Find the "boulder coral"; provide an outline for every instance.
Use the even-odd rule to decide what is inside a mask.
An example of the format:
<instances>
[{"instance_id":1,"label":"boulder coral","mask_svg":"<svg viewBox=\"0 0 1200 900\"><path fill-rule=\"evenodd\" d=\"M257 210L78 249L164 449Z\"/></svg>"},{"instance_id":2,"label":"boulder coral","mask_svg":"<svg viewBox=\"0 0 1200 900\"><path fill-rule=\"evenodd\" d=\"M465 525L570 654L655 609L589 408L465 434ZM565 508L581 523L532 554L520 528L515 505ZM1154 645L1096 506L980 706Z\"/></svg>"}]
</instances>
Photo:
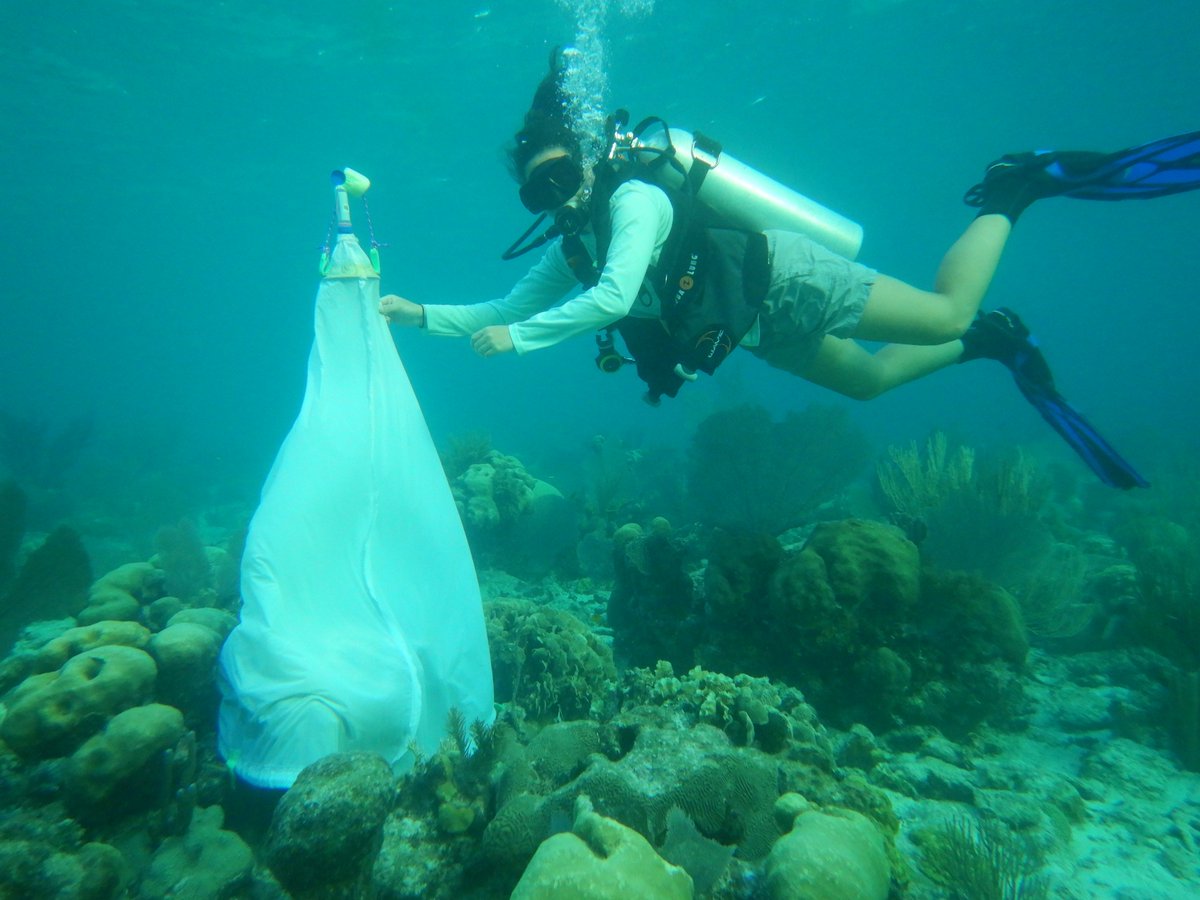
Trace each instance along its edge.
<instances>
[{"instance_id":1,"label":"boulder coral","mask_svg":"<svg viewBox=\"0 0 1200 900\"><path fill-rule=\"evenodd\" d=\"M115 715L102 732L86 741L69 759L66 766L64 786L69 805L75 808L94 807L111 799L116 792L136 777L139 783L131 787L143 789L147 782L161 783L164 779L156 774L148 774L144 770L151 761L175 747L186 732L182 712L172 707L160 704L150 704L129 709Z\"/></svg>"},{"instance_id":2,"label":"boulder coral","mask_svg":"<svg viewBox=\"0 0 1200 900\"><path fill-rule=\"evenodd\" d=\"M835 808L820 810L810 807L800 796L784 795L777 807L785 819L795 814L789 831L774 844L766 862L767 895L773 900L885 900L889 894L891 877L890 866L883 836L870 820L855 811Z\"/></svg>"},{"instance_id":3,"label":"boulder coral","mask_svg":"<svg viewBox=\"0 0 1200 900\"><path fill-rule=\"evenodd\" d=\"M395 801L396 791L390 767L382 757L369 753L358 752L328 755L304 769L275 809L264 851L266 861L279 881L294 897L335 896L335 891L346 891L348 897L360 886L369 883L371 869L382 842L384 822Z\"/></svg>"},{"instance_id":4,"label":"boulder coral","mask_svg":"<svg viewBox=\"0 0 1200 900\"><path fill-rule=\"evenodd\" d=\"M693 896L692 879L684 870L663 860L644 837L619 822L596 813L586 798L579 797L572 831L553 835L540 845L512 894L513 900L555 900L566 897L588 900L688 900Z\"/></svg>"},{"instance_id":5,"label":"boulder coral","mask_svg":"<svg viewBox=\"0 0 1200 900\"><path fill-rule=\"evenodd\" d=\"M577 533L575 515L560 490L528 473L517 458L491 450L484 459L468 466L450 485L468 537L476 554L489 564L532 577L544 575L569 551L573 552Z\"/></svg>"},{"instance_id":6,"label":"boulder coral","mask_svg":"<svg viewBox=\"0 0 1200 900\"><path fill-rule=\"evenodd\" d=\"M214 674L217 658L223 642L223 636L208 626L174 619L171 624L150 638L148 649L158 664L159 676L159 693L162 698L186 705L199 694L214 694Z\"/></svg>"},{"instance_id":7,"label":"boulder coral","mask_svg":"<svg viewBox=\"0 0 1200 900\"><path fill-rule=\"evenodd\" d=\"M92 584L88 592L86 604L76 617L81 626L105 620L135 620L139 618L143 604L148 604L164 595L165 573L150 562L136 562L123 565L107 573Z\"/></svg>"},{"instance_id":8,"label":"boulder coral","mask_svg":"<svg viewBox=\"0 0 1200 900\"><path fill-rule=\"evenodd\" d=\"M163 897L200 899L239 896L239 889L248 884L254 865L253 852L236 833L223 829L224 815L221 807L213 806L197 811L186 833L180 836L167 838L156 850L141 881L137 897L141 900L158 900Z\"/></svg>"},{"instance_id":9,"label":"boulder coral","mask_svg":"<svg viewBox=\"0 0 1200 900\"><path fill-rule=\"evenodd\" d=\"M90 625L69 628L37 646L16 652L0 664L0 691L10 688L27 676L59 669L71 658L82 652L103 646L122 645L145 650L151 636L150 630L137 622L104 620Z\"/></svg>"},{"instance_id":10,"label":"boulder coral","mask_svg":"<svg viewBox=\"0 0 1200 900\"><path fill-rule=\"evenodd\" d=\"M29 676L5 700L8 712L0 726L0 735L14 751L25 757L46 758L71 753L86 739L100 730L113 715L144 702L152 696L157 674L155 662L146 652L133 647L110 645L87 650L71 658L58 671Z\"/></svg>"}]
</instances>

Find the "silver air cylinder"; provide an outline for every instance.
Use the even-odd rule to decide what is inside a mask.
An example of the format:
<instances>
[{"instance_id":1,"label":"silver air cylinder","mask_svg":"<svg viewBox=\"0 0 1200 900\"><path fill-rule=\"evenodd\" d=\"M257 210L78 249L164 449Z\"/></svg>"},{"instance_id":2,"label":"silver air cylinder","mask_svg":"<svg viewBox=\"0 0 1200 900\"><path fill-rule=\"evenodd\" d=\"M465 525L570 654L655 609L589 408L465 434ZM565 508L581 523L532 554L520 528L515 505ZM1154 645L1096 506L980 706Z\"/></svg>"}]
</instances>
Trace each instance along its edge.
<instances>
[{"instance_id":1,"label":"silver air cylinder","mask_svg":"<svg viewBox=\"0 0 1200 900\"><path fill-rule=\"evenodd\" d=\"M855 259L861 246L863 231L861 226L722 152L702 182L697 198L703 205L732 226L757 231L776 229L802 233L828 249L849 259ZM712 164L712 160L696 147L692 133L671 127L668 138L676 150L676 158L688 172L699 158ZM666 149L667 131L658 129L641 137L640 144L649 148ZM658 176L668 187L679 188L684 177L670 164L660 167ZM643 151L639 156L642 162L653 163L659 154Z\"/></svg>"}]
</instances>

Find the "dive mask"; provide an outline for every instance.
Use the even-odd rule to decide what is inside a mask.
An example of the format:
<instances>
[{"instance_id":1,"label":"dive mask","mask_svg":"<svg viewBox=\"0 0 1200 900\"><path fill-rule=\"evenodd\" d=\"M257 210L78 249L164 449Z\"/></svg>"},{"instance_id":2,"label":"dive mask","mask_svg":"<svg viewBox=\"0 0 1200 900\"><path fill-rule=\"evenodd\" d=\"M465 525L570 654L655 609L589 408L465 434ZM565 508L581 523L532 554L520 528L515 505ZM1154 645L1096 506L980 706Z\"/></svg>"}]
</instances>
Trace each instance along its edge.
<instances>
[{"instance_id":1,"label":"dive mask","mask_svg":"<svg viewBox=\"0 0 1200 900\"><path fill-rule=\"evenodd\" d=\"M524 206L532 213L540 213L562 206L577 193L583 182L584 174L580 165L568 156L560 156L548 160L538 165L520 188L519 195Z\"/></svg>"}]
</instances>

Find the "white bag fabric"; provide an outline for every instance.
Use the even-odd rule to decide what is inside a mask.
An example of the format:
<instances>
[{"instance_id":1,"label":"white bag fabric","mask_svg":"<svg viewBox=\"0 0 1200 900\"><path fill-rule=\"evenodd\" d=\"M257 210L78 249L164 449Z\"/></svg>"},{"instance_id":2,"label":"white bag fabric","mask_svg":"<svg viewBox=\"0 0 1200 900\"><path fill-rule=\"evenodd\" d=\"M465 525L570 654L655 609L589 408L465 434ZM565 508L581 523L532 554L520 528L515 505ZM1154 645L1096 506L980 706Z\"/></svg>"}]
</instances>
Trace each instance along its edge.
<instances>
[{"instance_id":1,"label":"white bag fabric","mask_svg":"<svg viewBox=\"0 0 1200 900\"><path fill-rule=\"evenodd\" d=\"M327 754L351 750L376 751L402 770L408 763L411 745L430 754L444 737L448 711L455 706L469 721L493 719L493 685L477 578L459 516L420 407L379 309L379 280L353 234L340 236L317 296L315 333L303 406L270 471L249 530L241 572L242 618L225 643L219 660L223 698L219 719L219 750L237 774L255 786L288 788L303 768Z\"/></svg>"}]
</instances>

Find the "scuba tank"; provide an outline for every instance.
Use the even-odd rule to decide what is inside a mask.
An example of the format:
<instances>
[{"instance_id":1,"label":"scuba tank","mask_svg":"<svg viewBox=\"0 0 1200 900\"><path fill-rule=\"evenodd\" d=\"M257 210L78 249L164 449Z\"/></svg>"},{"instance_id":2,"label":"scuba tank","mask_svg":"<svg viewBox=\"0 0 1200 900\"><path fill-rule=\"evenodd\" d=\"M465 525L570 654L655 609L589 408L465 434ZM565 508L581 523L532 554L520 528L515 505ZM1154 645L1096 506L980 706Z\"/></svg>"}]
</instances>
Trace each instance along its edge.
<instances>
[{"instance_id":1,"label":"scuba tank","mask_svg":"<svg viewBox=\"0 0 1200 900\"><path fill-rule=\"evenodd\" d=\"M631 131L624 131L623 110L612 117L614 141L609 155L613 161L643 165L655 171L655 179L668 189L691 189L697 202L723 226L753 231L776 229L802 233L828 249L849 259L855 259L861 246L864 229L858 224L752 168L724 152L720 144L700 134L669 126L659 118L647 118Z\"/></svg>"}]
</instances>

